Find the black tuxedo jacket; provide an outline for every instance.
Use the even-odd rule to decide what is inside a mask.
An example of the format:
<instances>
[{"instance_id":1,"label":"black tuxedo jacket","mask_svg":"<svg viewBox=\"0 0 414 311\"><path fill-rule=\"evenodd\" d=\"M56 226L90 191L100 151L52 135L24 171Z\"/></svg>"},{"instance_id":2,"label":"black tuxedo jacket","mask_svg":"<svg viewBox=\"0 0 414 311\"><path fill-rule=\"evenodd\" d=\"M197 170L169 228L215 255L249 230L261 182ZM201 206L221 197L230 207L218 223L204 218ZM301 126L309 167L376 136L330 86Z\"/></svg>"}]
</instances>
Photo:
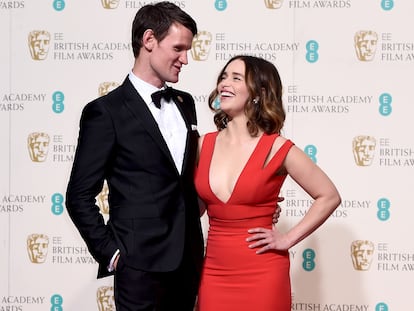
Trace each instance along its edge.
<instances>
[{"instance_id":1,"label":"black tuxedo jacket","mask_svg":"<svg viewBox=\"0 0 414 311\"><path fill-rule=\"evenodd\" d=\"M197 124L194 101L190 94L175 89L173 99L180 111L188 129L182 173L178 172L168 148L156 123L148 107L127 77L122 85L108 94L89 103L84 108L81 116L78 143L66 195L66 206L70 216L86 243L90 252L100 265L98 277L109 276L107 267L116 250L120 250L121 257L124 263L134 268L146 271L163 272L176 269L186 254L195 265L200 268L203 254L203 245L197 196L193 181L198 139ZM110 208L109 219L106 224L94 200L101 190L106 178L110 192L108 200Z\"/></svg>"}]
</instances>

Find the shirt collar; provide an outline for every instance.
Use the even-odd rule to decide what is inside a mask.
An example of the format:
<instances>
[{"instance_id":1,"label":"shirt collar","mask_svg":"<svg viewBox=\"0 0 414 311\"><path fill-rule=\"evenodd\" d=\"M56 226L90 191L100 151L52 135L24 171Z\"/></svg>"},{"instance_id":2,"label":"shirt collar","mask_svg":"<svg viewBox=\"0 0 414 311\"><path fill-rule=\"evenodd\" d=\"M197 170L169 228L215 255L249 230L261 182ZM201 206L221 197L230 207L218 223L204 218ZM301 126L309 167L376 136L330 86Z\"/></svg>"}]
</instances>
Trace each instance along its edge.
<instances>
[{"instance_id":1,"label":"shirt collar","mask_svg":"<svg viewBox=\"0 0 414 311\"><path fill-rule=\"evenodd\" d=\"M131 71L129 74L129 79L136 90L148 105L152 102L151 94L159 90L161 90L150 84L139 78ZM160 89L165 89L166 85L165 86Z\"/></svg>"}]
</instances>

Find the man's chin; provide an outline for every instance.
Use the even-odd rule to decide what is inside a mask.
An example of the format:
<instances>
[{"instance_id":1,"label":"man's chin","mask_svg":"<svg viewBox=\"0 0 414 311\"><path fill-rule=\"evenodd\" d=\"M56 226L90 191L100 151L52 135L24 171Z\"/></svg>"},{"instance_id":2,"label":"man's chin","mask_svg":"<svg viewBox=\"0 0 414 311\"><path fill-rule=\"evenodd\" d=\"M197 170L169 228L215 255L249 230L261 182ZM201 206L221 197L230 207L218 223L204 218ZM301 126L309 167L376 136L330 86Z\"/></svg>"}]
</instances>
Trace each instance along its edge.
<instances>
[{"instance_id":1,"label":"man's chin","mask_svg":"<svg viewBox=\"0 0 414 311\"><path fill-rule=\"evenodd\" d=\"M173 76L169 77L168 82L173 83L177 83L179 81L179 77L178 74L175 76Z\"/></svg>"}]
</instances>

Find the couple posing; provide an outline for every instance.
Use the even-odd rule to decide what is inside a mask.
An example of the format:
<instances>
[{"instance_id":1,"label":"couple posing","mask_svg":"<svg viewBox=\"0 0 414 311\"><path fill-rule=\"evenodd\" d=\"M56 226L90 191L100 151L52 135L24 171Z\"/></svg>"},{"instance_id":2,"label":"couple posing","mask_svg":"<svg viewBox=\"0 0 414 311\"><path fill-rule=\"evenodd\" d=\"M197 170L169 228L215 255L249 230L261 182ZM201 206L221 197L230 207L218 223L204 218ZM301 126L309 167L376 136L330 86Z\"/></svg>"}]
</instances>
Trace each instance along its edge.
<instances>
[{"instance_id":1,"label":"couple posing","mask_svg":"<svg viewBox=\"0 0 414 311\"><path fill-rule=\"evenodd\" d=\"M93 256L100 263L98 277L114 274L114 295L117 310L193 310L197 295L199 311L290 310L291 302L288 249L307 237L323 223L340 203L340 197L334 185L322 170L288 139L279 135L285 118L282 102L282 84L278 73L273 63L251 56L237 56L230 60L219 74L216 87L210 95L209 104L215 112L216 132L199 137L194 100L190 94L166 86L166 82L176 83L183 65L188 63L187 53L197 32L196 22L177 6L168 1L143 6L136 14L132 27L132 44L135 60L132 68L122 85L110 93L87 104L82 112L77 148L67 191L66 204L68 212ZM287 232L281 232L272 223L280 188L289 174L315 201L304 218ZM104 180L108 182L110 215L106 225L95 203L95 198L102 188ZM210 224L206 253L204 259L200 215L205 208L208 212ZM152 94L163 91L160 106ZM214 100L219 97L220 107L214 109Z\"/></svg>"}]
</instances>

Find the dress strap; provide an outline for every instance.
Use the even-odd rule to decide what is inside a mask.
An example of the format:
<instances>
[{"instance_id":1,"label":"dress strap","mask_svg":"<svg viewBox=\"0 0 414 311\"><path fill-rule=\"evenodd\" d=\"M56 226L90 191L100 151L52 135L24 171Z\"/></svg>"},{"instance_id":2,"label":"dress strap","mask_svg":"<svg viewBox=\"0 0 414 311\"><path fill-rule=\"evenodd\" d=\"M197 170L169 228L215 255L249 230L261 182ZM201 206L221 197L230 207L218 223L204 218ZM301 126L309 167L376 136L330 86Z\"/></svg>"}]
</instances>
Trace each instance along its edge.
<instances>
[{"instance_id":1,"label":"dress strap","mask_svg":"<svg viewBox=\"0 0 414 311\"><path fill-rule=\"evenodd\" d=\"M200 149L200 156L199 160L198 167L204 168L208 170L209 166L210 165L203 165L211 162L212 155L214 148L215 141L218 134L218 131L214 132L211 132L204 135L203 141L202 145Z\"/></svg>"},{"instance_id":2,"label":"dress strap","mask_svg":"<svg viewBox=\"0 0 414 311\"><path fill-rule=\"evenodd\" d=\"M215 141L218 134L218 131L214 132L207 133L204 135L203 142L201 148L201 155L203 155L207 153L203 151L209 150L212 151L214 147Z\"/></svg>"},{"instance_id":3,"label":"dress strap","mask_svg":"<svg viewBox=\"0 0 414 311\"><path fill-rule=\"evenodd\" d=\"M259 140L260 145L257 149L256 159L254 160L257 165L262 168L264 167L264 164L272 148L275 141L279 136L279 134L263 134L263 137ZM270 160L265 167L271 169L269 170L277 169L282 163L293 144L293 142L289 140L286 140L281 147L277 151Z\"/></svg>"},{"instance_id":4,"label":"dress strap","mask_svg":"<svg viewBox=\"0 0 414 311\"><path fill-rule=\"evenodd\" d=\"M279 135L277 134L270 134L270 135L263 133L258 143L258 145L256 149L256 159L260 162L264 162L264 161L268 155L269 154L274 142Z\"/></svg>"}]
</instances>

